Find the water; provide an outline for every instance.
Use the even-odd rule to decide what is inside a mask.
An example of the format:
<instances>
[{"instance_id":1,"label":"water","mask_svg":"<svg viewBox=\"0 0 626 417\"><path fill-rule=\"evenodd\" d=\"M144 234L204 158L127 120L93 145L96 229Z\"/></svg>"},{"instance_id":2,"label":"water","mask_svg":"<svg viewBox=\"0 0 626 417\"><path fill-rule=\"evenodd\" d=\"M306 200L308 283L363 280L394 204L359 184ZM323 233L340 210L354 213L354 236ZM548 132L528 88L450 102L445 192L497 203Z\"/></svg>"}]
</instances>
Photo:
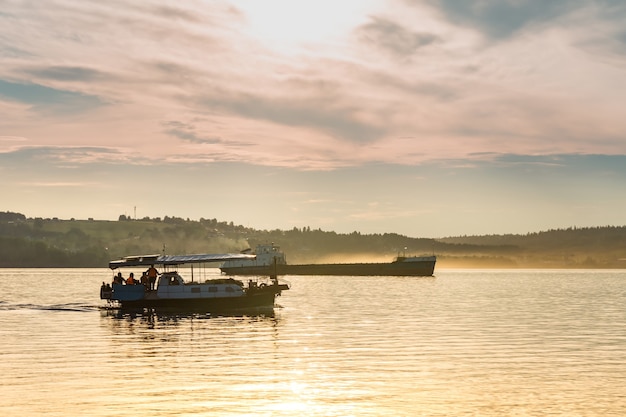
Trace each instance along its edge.
<instances>
[{"instance_id":1,"label":"water","mask_svg":"<svg viewBox=\"0 0 626 417\"><path fill-rule=\"evenodd\" d=\"M287 277L293 286L280 297L274 313L254 316L167 316L118 314L100 308L99 286L111 273L102 269L44 270L0 270L0 409L3 416L318 416L626 416L626 271L497 271L439 270L435 278L373 277Z\"/></svg>"}]
</instances>

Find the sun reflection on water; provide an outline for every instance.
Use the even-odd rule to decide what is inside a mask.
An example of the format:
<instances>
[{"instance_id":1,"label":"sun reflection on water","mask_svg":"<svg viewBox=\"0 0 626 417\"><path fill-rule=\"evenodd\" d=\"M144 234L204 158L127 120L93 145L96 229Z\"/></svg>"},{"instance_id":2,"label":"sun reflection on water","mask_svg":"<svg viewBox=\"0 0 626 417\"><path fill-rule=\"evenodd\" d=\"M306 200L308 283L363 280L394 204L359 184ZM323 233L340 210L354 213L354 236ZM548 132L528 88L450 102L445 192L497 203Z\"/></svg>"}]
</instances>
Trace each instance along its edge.
<instances>
[{"instance_id":1,"label":"sun reflection on water","mask_svg":"<svg viewBox=\"0 0 626 417\"><path fill-rule=\"evenodd\" d=\"M37 271L17 282L9 280L15 272L0 270L0 294L4 294L0 314L3 342L0 346L0 405L4 417L31 415L150 416L205 416L218 417L263 416L343 417L348 416L461 416L558 415L625 416L626 332L626 310L623 306L626 282L619 272L519 271L442 273L436 279L372 278L329 279L322 277L293 278L294 291L281 297L283 307L271 314L218 316L99 311L85 271L58 271ZM33 296L30 284L35 277L40 284L41 300ZM83 282L59 291L58 283ZM63 297L70 295L73 301L64 304Z\"/></svg>"}]
</instances>

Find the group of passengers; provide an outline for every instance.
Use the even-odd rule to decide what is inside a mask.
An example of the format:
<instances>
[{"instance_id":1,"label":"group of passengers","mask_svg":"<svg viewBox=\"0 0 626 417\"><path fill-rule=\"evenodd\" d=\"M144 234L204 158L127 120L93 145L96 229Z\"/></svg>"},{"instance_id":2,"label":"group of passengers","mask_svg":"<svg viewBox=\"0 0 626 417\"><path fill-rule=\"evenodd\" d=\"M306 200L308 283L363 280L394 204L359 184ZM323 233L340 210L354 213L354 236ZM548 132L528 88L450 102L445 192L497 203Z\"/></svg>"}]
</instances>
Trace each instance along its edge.
<instances>
[{"instance_id":1,"label":"group of passengers","mask_svg":"<svg viewBox=\"0 0 626 417\"><path fill-rule=\"evenodd\" d=\"M138 280L134 278L134 273L130 273L128 278L126 279L123 278L121 272L114 276L113 281L114 284L137 285L143 285L149 290L155 290L156 280L159 274L156 268L152 264L147 270L143 272L141 278Z\"/></svg>"}]
</instances>

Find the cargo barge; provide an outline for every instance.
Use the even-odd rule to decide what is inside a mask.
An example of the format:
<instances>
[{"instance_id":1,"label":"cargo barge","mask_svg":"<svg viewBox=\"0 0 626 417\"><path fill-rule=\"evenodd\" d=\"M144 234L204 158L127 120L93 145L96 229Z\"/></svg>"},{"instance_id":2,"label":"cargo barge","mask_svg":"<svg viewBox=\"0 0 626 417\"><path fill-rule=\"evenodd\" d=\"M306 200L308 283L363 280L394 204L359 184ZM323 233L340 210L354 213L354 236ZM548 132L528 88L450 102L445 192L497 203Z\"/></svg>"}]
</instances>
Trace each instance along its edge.
<instances>
[{"instance_id":1,"label":"cargo barge","mask_svg":"<svg viewBox=\"0 0 626 417\"><path fill-rule=\"evenodd\" d=\"M322 264L288 264L284 254L277 245L269 244L266 245L258 245L254 253L250 250L241 252L255 254L255 258L245 259L234 259L225 261L220 268L223 274L229 275L319 275L340 276L433 276L436 262L436 256L399 256L389 263L344 263Z\"/></svg>"}]
</instances>

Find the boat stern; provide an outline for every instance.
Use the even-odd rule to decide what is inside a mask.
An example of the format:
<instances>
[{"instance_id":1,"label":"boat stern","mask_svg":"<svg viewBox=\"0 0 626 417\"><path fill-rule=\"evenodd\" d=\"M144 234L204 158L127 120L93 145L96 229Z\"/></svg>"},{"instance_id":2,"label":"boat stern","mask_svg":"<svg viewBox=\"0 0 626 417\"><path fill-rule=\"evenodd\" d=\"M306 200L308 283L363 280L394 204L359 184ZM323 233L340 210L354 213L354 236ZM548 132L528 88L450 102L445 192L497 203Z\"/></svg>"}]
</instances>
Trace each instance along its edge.
<instances>
[{"instance_id":1,"label":"boat stern","mask_svg":"<svg viewBox=\"0 0 626 417\"><path fill-rule=\"evenodd\" d=\"M114 301L126 302L127 301L136 301L144 299L145 295L145 285L124 285L116 283L112 285L112 291L110 299Z\"/></svg>"}]
</instances>

